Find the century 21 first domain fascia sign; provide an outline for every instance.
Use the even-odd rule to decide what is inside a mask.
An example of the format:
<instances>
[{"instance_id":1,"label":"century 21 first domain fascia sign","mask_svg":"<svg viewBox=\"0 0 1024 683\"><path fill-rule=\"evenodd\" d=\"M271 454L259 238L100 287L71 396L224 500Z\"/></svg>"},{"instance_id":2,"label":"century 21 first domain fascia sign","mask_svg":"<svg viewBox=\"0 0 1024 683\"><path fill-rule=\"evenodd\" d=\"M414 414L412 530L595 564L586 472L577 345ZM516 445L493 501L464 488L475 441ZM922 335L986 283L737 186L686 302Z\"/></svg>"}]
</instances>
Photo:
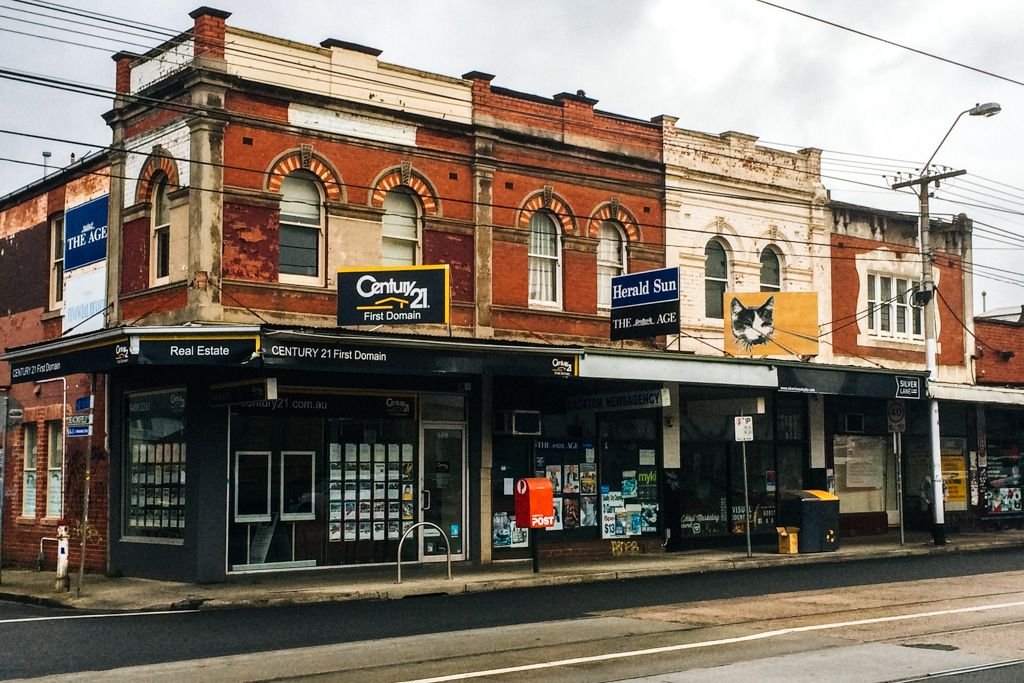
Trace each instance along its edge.
<instances>
[{"instance_id":1,"label":"century 21 first domain fascia sign","mask_svg":"<svg viewBox=\"0 0 1024 683\"><path fill-rule=\"evenodd\" d=\"M450 274L448 265L427 265L422 266L339 269L337 277L338 293L338 309L337 322L338 326L357 325L447 324L449 319Z\"/></svg>"}]
</instances>

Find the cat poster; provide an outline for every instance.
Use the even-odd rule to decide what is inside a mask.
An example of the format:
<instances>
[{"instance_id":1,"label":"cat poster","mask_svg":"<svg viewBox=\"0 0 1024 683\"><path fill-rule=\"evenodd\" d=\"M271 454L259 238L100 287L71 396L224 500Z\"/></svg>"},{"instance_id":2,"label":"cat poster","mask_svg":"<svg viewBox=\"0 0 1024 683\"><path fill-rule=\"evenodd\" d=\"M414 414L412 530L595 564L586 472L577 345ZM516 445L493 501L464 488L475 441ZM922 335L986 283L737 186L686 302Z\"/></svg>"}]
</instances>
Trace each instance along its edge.
<instances>
[{"instance_id":1,"label":"cat poster","mask_svg":"<svg viewBox=\"0 0 1024 683\"><path fill-rule=\"evenodd\" d=\"M813 356L818 354L818 296L816 292L725 292L723 301L725 314L724 349L726 354L736 356L763 356L770 355L793 356Z\"/></svg>"}]
</instances>

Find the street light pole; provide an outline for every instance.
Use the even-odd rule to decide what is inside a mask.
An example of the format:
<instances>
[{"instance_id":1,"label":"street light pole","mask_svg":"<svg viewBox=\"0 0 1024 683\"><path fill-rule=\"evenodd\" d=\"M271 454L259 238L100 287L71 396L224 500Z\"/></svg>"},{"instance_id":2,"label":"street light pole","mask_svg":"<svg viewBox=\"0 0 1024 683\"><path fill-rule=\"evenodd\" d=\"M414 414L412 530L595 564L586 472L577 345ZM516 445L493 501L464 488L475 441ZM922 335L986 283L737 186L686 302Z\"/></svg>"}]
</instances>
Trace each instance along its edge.
<instances>
[{"instance_id":1,"label":"street light pole","mask_svg":"<svg viewBox=\"0 0 1024 683\"><path fill-rule=\"evenodd\" d=\"M930 232L929 196L931 183L966 174L966 169L928 175L928 169L939 150L963 115L990 117L1002 111L998 103L985 103L960 112L922 169L922 176L916 179L894 183L893 189L917 186L919 205L919 232L922 272L920 288L914 296L917 302L923 305L925 348L925 359L929 385L937 379L937 315L934 291L933 256ZM939 409L938 401L931 395L928 399L930 434L931 473L933 510L932 529L933 543L938 546L945 545L944 514L944 488L942 474Z\"/></svg>"}]
</instances>

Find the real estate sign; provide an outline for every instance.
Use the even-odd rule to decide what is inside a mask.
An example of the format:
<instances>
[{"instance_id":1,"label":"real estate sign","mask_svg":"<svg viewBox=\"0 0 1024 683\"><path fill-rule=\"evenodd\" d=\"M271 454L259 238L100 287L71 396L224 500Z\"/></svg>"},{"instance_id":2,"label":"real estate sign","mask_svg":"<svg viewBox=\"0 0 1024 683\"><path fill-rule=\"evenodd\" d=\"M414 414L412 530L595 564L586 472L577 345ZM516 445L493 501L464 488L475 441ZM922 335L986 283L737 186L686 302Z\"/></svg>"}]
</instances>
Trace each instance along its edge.
<instances>
[{"instance_id":1,"label":"real estate sign","mask_svg":"<svg viewBox=\"0 0 1024 683\"><path fill-rule=\"evenodd\" d=\"M338 292L338 325L375 325L430 324L447 324L449 320L450 274L449 265L427 265L422 266L340 269L337 276Z\"/></svg>"}]
</instances>

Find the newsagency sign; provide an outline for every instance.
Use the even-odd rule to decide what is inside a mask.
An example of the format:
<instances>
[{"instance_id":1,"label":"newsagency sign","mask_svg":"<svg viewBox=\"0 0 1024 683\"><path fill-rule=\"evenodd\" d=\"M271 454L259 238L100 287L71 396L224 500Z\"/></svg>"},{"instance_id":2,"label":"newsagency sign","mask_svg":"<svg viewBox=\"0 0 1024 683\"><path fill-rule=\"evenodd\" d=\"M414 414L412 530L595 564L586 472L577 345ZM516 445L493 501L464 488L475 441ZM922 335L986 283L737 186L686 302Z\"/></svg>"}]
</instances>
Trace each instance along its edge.
<instances>
[{"instance_id":1,"label":"newsagency sign","mask_svg":"<svg viewBox=\"0 0 1024 683\"><path fill-rule=\"evenodd\" d=\"M610 339L617 340L643 338L679 332L679 267L673 267L613 277L611 283Z\"/></svg>"},{"instance_id":2,"label":"newsagency sign","mask_svg":"<svg viewBox=\"0 0 1024 683\"><path fill-rule=\"evenodd\" d=\"M337 322L339 326L354 325L448 324L449 319L450 276L447 264L390 268L339 269L337 278L338 288L338 311Z\"/></svg>"}]
</instances>

